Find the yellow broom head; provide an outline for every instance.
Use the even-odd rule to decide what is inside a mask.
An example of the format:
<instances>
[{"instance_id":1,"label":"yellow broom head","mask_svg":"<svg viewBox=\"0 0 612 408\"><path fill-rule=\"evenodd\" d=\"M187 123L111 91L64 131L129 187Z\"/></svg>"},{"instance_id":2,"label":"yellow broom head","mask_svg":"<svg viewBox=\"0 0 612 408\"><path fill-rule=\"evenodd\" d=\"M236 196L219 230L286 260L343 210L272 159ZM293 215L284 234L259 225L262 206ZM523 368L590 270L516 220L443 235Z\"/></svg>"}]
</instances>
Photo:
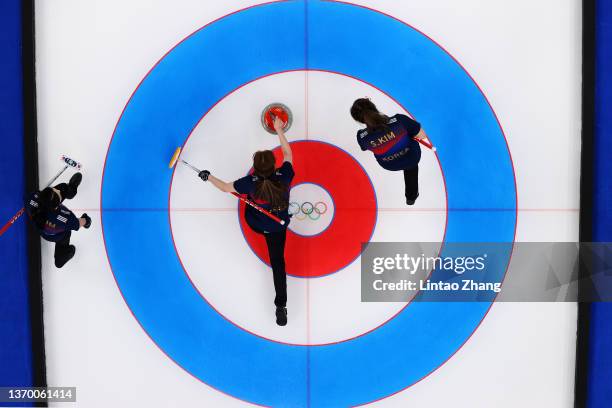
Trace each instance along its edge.
<instances>
[{"instance_id":1,"label":"yellow broom head","mask_svg":"<svg viewBox=\"0 0 612 408\"><path fill-rule=\"evenodd\" d=\"M169 164L169 168L174 168L177 162L181 152L181 147L177 147L177 148L174 153Z\"/></svg>"}]
</instances>

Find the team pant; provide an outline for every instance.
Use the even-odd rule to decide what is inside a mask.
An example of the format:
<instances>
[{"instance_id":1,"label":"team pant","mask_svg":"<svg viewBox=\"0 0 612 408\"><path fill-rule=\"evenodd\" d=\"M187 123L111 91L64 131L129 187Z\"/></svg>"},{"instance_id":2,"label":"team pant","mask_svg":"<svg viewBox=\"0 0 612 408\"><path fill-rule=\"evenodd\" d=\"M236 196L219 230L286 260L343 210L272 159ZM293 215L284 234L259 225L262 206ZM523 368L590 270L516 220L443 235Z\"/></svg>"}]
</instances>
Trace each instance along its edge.
<instances>
[{"instance_id":1,"label":"team pant","mask_svg":"<svg viewBox=\"0 0 612 408\"><path fill-rule=\"evenodd\" d=\"M55 263L56 267L60 268L74 256L75 250L70 244L71 231L66 231L65 236L61 240L56 242L54 254ZM75 197L77 193L77 187L68 183L61 183L53 187L53 188L60 191L62 198L62 202L67 199L71 199Z\"/></svg>"},{"instance_id":2,"label":"team pant","mask_svg":"<svg viewBox=\"0 0 612 408\"><path fill-rule=\"evenodd\" d=\"M416 200L419 194L418 183L418 165L410 169L403 170L405 183L405 195L407 200L412 201Z\"/></svg>"},{"instance_id":3,"label":"team pant","mask_svg":"<svg viewBox=\"0 0 612 408\"><path fill-rule=\"evenodd\" d=\"M64 265L74 256L75 252L74 246L71 246L70 243L71 231L67 231L64 236L61 240L56 242L55 245L54 258L56 267L60 268Z\"/></svg>"},{"instance_id":4,"label":"team pant","mask_svg":"<svg viewBox=\"0 0 612 408\"><path fill-rule=\"evenodd\" d=\"M71 184L67 183L61 183L57 185L52 188L59 190L61 194L62 198L62 202L67 199L71 199L75 197L77 193L77 187Z\"/></svg>"},{"instance_id":5,"label":"team pant","mask_svg":"<svg viewBox=\"0 0 612 408\"><path fill-rule=\"evenodd\" d=\"M276 294L274 302L277 307L286 307L287 299L287 280L286 276L284 252L286 239L286 228L281 231L263 234L266 240L271 265L273 273L274 286Z\"/></svg>"}]
</instances>

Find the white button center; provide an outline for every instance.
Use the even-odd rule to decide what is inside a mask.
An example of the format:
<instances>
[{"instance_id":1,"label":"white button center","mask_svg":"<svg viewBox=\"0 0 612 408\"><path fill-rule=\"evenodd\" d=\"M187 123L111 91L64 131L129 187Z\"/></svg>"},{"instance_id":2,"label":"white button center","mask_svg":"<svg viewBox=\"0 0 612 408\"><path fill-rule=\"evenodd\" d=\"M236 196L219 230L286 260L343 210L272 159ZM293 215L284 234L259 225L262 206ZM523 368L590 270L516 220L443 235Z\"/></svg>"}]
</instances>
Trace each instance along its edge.
<instances>
[{"instance_id":1,"label":"white button center","mask_svg":"<svg viewBox=\"0 0 612 408\"><path fill-rule=\"evenodd\" d=\"M310 183L302 183L295 186L291 189L290 196L289 213L293 215L288 229L299 235L306 236L314 236L319 234L326 230L332 222L334 215L334 204L331 196L321 185Z\"/></svg>"}]
</instances>

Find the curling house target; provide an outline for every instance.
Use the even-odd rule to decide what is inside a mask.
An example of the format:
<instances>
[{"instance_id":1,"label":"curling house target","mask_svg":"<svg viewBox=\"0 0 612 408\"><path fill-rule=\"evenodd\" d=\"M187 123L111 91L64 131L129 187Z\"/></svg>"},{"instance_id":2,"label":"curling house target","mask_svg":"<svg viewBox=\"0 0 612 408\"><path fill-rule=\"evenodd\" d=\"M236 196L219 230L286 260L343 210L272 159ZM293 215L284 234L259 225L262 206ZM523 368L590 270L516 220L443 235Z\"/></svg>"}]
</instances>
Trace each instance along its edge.
<instances>
[{"instance_id":1,"label":"curling house target","mask_svg":"<svg viewBox=\"0 0 612 408\"><path fill-rule=\"evenodd\" d=\"M248 333L219 315L197 292L186 275L174 248L167 211L141 211L145 208L167 209L172 176L166 163L176 146L181 146L197 123L212 107L237 88L273 73L301 70L338 72L373 84L408 109L424 125L433 142L440 147L438 156L445 176L449 209L446 242L513 242L516 222L516 190L512 163L501 127L482 92L461 66L435 42L417 30L389 16L358 6L332 1L293 1L269 3L234 13L205 26L178 44L153 67L132 95L117 124L104 166L101 203L103 233L110 266L124 299L140 325L165 354L194 377L223 392L246 401L263 405L314 406L344 406L361 404L383 398L415 383L443 364L466 342L489 310L490 302L470 303L412 303L397 316L374 331L347 341L321 346L299 346L276 343ZM302 169L304 181L323 176L298 161L317 148L349 164L353 158L331 145L319 142L295 141L296 167ZM363 237L375 227L376 199L372 185L364 182L365 199ZM276 47L283 50L282 59L267 49L270 38L274 38ZM401 351L391 359L381 359L380 350ZM335 229L333 223L321 235L303 240L323 239ZM390 59L387 47L402 47L402 51ZM336 202L334 223L344 210ZM278 372L285 373L282 389L278 388ZM367 175L355 165L355 172L366 181ZM324 185L337 201L336 188ZM484 208L497 208L505 211L478 211ZM362 36L362 27L368 27L368 36ZM499 267L498 276L503 276L506 267Z\"/></svg>"}]
</instances>

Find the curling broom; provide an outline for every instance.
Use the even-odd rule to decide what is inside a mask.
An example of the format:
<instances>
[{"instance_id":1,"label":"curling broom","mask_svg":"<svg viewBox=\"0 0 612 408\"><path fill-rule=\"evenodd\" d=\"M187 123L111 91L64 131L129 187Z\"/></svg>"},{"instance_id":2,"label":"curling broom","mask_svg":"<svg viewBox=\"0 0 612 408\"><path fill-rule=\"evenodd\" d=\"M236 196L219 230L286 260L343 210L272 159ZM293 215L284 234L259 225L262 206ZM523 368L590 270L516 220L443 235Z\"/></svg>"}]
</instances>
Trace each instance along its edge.
<instances>
[{"instance_id":1,"label":"curling broom","mask_svg":"<svg viewBox=\"0 0 612 408\"><path fill-rule=\"evenodd\" d=\"M268 211L249 200L245 198L234 192L230 193L246 204L249 205L270 218L282 225L285 225L285 221ZM181 147L178 147L175 151L173 155L169 164L169 168L174 168L178 162L182 163L189 167L197 173L200 173L200 170L186 161L179 158L181 153Z\"/></svg>"},{"instance_id":2,"label":"curling broom","mask_svg":"<svg viewBox=\"0 0 612 408\"><path fill-rule=\"evenodd\" d=\"M61 160L65 163L64 167L48 182L44 188L50 187L66 170L70 167L80 170L82 165L74 160L66 156L61 156ZM25 213L25 207L22 207L0 230L0 237Z\"/></svg>"}]
</instances>

